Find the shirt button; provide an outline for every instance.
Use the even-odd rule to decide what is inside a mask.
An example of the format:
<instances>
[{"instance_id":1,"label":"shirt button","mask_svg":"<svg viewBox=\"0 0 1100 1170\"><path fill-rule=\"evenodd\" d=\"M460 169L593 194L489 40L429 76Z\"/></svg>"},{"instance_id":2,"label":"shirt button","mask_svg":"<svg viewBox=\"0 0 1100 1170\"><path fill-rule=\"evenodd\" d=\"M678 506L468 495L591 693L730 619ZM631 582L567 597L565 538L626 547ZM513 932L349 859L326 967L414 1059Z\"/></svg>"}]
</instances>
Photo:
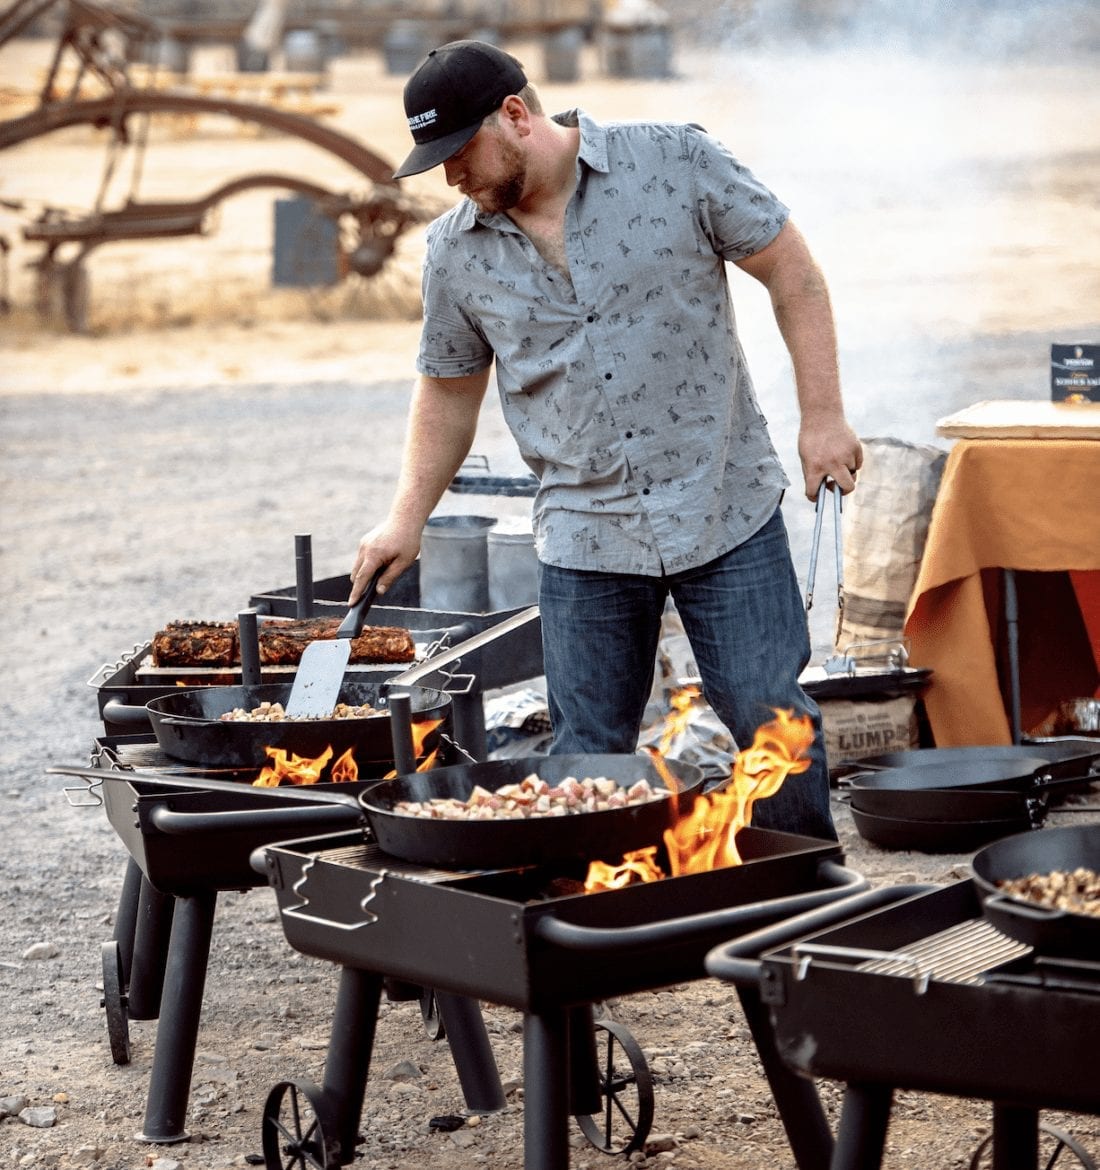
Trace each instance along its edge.
<instances>
[{"instance_id":1,"label":"shirt button","mask_svg":"<svg viewBox=\"0 0 1100 1170\"><path fill-rule=\"evenodd\" d=\"M645 495L649 495L650 493L650 489L648 488L643 488L642 490L642 494Z\"/></svg>"},{"instance_id":2,"label":"shirt button","mask_svg":"<svg viewBox=\"0 0 1100 1170\"><path fill-rule=\"evenodd\" d=\"M596 319L595 315L591 314L586 317L587 323L593 323Z\"/></svg>"},{"instance_id":3,"label":"shirt button","mask_svg":"<svg viewBox=\"0 0 1100 1170\"><path fill-rule=\"evenodd\" d=\"M614 375L610 372L606 372L604 376L605 380L611 380L613 376Z\"/></svg>"},{"instance_id":4,"label":"shirt button","mask_svg":"<svg viewBox=\"0 0 1100 1170\"><path fill-rule=\"evenodd\" d=\"M628 431L626 432L625 433L625 438L629 439L633 437L633 433L632 431Z\"/></svg>"}]
</instances>

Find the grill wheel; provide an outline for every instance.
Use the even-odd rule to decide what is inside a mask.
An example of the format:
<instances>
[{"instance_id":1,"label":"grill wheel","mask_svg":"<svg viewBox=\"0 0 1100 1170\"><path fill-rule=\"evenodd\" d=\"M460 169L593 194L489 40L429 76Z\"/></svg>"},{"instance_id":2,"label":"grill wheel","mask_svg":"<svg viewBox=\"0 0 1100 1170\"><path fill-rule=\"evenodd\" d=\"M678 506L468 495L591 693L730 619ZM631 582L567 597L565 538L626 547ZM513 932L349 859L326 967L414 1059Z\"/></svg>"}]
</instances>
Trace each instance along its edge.
<instances>
[{"instance_id":1,"label":"grill wheel","mask_svg":"<svg viewBox=\"0 0 1100 1170\"><path fill-rule=\"evenodd\" d=\"M312 1082L293 1080L278 1083L270 1092L264 1107L262 1135L262 1148L266 1170L336 1170L341 1164L338 1151L332 1145L337 1129L336 1120L321 1088Z\"/></svg>"},{"instance_id":2,"label":"grill wheel","mask_svg":"<svg viewBox=\"0 0 1100 1170\"><path fill-rule=\"evenodd\" d=\"M1042 1170L1071 1170L1075 1167L1085 1170L1098 1170L1096 1163L1071 1135L1044 1123L1039 1123L1039 1155L1037 1166ZM993 1135L984 1139L975 1151L968 1170L989 1170L993 1165Z\"/></svg>"},{"instance_id":3,"label":"grill wheel","mask_svg":"<svg viewBox=\"0 0 1100 1170\"><path fill-rule=\"evenodd\" d=\"M102 944L101 955L103 990L101 1005L105 1009L110 1048L114 1064L127 1065L132 1057L128 1028L128 1002L125 989L126 983L120 946L113 940Z\"/></svg>"},{"instance_id":4,"label":"grill wheel","mask_svg":"<svg viewBox=\"0 0 1100 1170\"><path fill-rule=\"evenodd\" d=\"M578 1126L591 1145L605 1154L626 1154L641 1149L650 1131L654 1113L653 1078L643 1052L630 1032L610 1019L595 1020L599 1084L603 1105L600 1114L576 1115Z\"/></svg>"}]
</instances>

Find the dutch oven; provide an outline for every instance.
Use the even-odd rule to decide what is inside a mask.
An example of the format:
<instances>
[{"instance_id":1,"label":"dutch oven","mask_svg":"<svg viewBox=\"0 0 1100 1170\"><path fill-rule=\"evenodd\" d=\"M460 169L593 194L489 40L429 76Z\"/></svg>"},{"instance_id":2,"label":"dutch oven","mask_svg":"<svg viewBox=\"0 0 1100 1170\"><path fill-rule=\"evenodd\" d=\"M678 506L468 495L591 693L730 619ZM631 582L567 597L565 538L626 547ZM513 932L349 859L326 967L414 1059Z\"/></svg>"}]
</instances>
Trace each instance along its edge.
<instances>
[{"instance_id":1,"label":"dutch oven","mask_svg":"<svg viewBox=\"0 0 1100 1170\"><path fill-rule=\"evenodd\" d=\"M971 861L972 879L982 904L985 917L1003 933L1029 945L1042 954L1094 960L1100 955L1100 915L1056 909L1003 891L999 883L1029 876L1084 868L1100 874L1100 824L1058 827L1009 836L986 846Z\"/></svg>"}]
</instances>

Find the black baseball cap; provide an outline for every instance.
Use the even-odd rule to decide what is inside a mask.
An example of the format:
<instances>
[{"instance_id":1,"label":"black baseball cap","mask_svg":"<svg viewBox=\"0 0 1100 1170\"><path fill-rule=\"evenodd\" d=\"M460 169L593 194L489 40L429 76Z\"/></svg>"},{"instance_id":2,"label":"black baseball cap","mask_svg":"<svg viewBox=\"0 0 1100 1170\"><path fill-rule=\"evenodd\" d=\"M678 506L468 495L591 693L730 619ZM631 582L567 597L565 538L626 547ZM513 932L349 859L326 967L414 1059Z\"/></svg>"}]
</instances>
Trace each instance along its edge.
<instances>
[{"instance_id":1,"label":"black baseball cap","mask_svg":"<svg viewBox=\"0 0 1100 1170\"><path fill-rule=\"evenodd\" d=\"M404 105L415 147L394 175L395 179L421 173L443 163L464 146L477 132L486 116L498 109L506 98L521 91L528 82L520 64L515 58L489 43L473 40L457 40L432 50L408 80L404 89Z\"/></svg>"}]
</instances>

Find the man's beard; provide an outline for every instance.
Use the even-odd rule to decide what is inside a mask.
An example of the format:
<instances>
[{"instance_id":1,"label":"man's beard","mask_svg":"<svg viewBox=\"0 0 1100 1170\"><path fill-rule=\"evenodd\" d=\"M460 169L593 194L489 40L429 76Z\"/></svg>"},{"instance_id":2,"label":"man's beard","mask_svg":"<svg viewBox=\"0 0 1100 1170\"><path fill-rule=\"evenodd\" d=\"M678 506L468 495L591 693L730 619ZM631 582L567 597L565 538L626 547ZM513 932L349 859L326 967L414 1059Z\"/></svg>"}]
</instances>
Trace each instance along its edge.
<instances>
[{"instance_id":1,"label":"man's beard","mask_svg":"<svg viewBox=\"0 0 1100 1170\"><path fill-rule=\"evenodd\" d=\"M522 197L526 181L527 167L519 150L509 144L502 144L502 159L505 166L509 168L505 177L487 186L476 189L476 193L469 196L481 211L489 213L500 213L509 211L517 205Z\"/></svg>"}]
</instances>

